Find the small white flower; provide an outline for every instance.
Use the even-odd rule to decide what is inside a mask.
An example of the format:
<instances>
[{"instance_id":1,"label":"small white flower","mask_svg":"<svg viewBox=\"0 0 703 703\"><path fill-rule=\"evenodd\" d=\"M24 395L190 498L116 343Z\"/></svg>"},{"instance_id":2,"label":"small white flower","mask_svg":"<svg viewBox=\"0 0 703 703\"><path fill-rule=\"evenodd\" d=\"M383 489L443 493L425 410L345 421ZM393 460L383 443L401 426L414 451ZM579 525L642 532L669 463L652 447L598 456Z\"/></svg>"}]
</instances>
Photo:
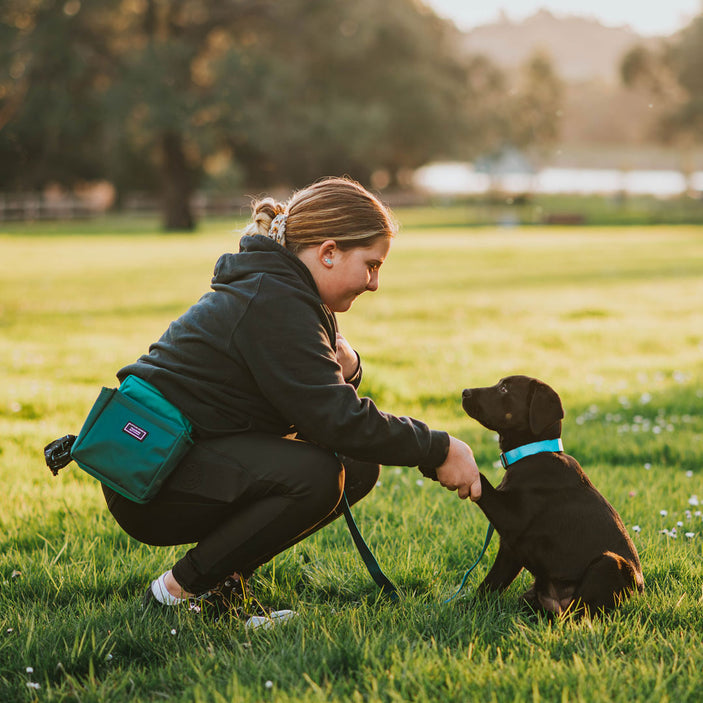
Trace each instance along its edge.
<instances>
[{"instance_id":1,"label":"small white flower","mask_svg":"<svg viewBox=\"0 0 703 703\"><path fill-rule=\"evenodd\" d=\"M637 533L638 533L641 531L641 527L638 525L634 525L632 528L633 531Z\"/></svg>"},{"instance_id":2,"label":"small white flower","mask_svg":"<svg viewBox=\"0 0 703 703\"><path fill-rule=\"evenodd\" d=\"M265 683L265 688L268 689L272 689L273 687L273 683L271 680L267 680Z\"/></svg>"},{"instance_id":3,"label":"small white flower","mask_svg":"<svg viewBox=\"0 0 703 703\"><path fill-rule=\"evenodd\" d=\"M170 632L171 635L175 635L177 634L177 630L176 629L172 629Z\"/></svg>"},{"instance_id":4,"label":"small white flower","mask_svg":"<svg viewBox=\"0 0 703 703\"><path fill-rule=\"evenodd\" d=\"M662 517L666 517L668 515L668 511L666 510L660 510L660 514Z\"/></svg>"},{"instance_id":5,"label":"small white flower","mask_svg":"<svg viewBox=\"0 0 703 703\"><path fill-rule=\"evenodd\" d=\"M691 478L693 477L693 471L689 470L687 471L686 472L686 477Z\"/></svg>"},{"instance_id":6,"label":"small white flower","mask_svg":"<svg viewBox=\"0 0 703 703\"><path fill-rule=\"evenodd\" d=\"M113 655L110 653L106 655L106 661L111 661L113 659Z\"/></svg>"},{"instance_id":7,"label":"small white flower","mask_svg":"<svg viewBox=\"0 0 703 703\"><path fill-rule=\"evenodd\" d=\"M683 527L684 523L681 521L677 521L677 527Z\"/></svg>"},{"instance_id":8,"label":"small white flower","mask_svg":"<svg viewBox=\"0 0 703 703\"><path fill-rule=\"evenodd\" d=\"M26 673L34 673L34 671L33 667L29 666L27 667L26 668Z\"/></svg>"},{"instance_id":9,"label":"small white flower","mask_svg":"<svg viewBox=\"0 0 703 703\"><path fill-rule=\"evenodd\" d=\"M422 486L424 485L424 481L422 479L419 479L415 481L417 486Z\"/></svg>"},{"instance_id":10,"label":"small white flower","mask_svg":"<svg viewBox=\"0 0 703 703\"><path fill-rule=\"evenodd\" d=\"M26 684L27 688L33 689L37 690L40 689L40 684L35 682L27 682Z\"/></svg>"},{"instance_id":11,"label":"small white flower","mask_svg":"<svg viewBox=\"0 0 703 703\"><path fill-rule=\"evenodd\" d=\"M692 539L695 535L695 533L693 532L686 532L685 535L688 539Z\"/></svg>"},{"instance_id":12,"label":"small white flower","mask_svg":"<svg viewBox=\"0 0 703 703\"><path fill-rule=\"evenodd\" d=\"M382 485L381 481L377 481L376 486L377 487L381 487Z\"/></svg>"},{"instance_id":13,"label":"small white flower","mask_svg":"<svg viewBox=\"0 0 703 703\"><path fill-rule=\"evenodd\" d=\"M689 498L688 503L689 505L696 506L700 505L700 502L698 497L695 493Z\"/></svg>"},{"instance_id":14,"label":"small white flower","mask_svg":"<svg viewBox=\"0 0 703 703\"><path fill-rule=\"evenodd\" d=\"M651 463L648 462L644 464L644 468L647 470L650 470L651 468Z\"/></svg>"},{"instance_id":15,"label":"small white flower","mask_svg":"<svg viewBox=\"0 0 703 703\"><path fill-rule=\"evenodd\" d=\"M14 628L7 628L6 633L8 633L8 634L13 632L14 630Z\"/></svg>"}]
</instances>

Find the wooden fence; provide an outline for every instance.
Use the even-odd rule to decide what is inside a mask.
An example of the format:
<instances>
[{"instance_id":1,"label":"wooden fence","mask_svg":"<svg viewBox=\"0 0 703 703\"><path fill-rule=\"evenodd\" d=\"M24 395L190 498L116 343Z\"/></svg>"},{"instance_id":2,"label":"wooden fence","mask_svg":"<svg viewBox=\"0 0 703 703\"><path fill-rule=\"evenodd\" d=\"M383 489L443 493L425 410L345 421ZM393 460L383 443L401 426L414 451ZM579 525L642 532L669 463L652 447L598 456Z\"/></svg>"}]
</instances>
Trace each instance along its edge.
<instances>
[{"instance_id":1,"label":"wooden fence","mask_svg":"<svg viewBox=\"0 0 703 703\"><path fill-rule=\"evenodd\" d=\"M64 195L60 197L47 197L40 194L29 193L17 194L0 194L0 221L74 220L94 217L105 214L106 210L105 206L87 199L71 195ZM191 206L195 215L199 217L209 216L249 214L250 198L245 196L220 197L198 192L191 200ZM149 194L133 193L125 196L119 208L119 212L135 215L153 215L161 212L161 205L159 199Z\"/></svg>"}]
</instances>

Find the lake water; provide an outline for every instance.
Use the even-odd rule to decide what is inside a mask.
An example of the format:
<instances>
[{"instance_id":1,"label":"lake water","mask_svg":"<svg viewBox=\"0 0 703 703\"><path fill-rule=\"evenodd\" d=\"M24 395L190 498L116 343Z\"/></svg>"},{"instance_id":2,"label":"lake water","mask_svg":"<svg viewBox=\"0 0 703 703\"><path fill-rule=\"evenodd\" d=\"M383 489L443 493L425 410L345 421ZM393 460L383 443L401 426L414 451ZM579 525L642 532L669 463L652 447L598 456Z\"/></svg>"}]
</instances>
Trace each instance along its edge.
<instances>
[{"instance_id":1,"label":"lake water","mask_svg":"<svg viewBox=\"0 0 703 703\"><path fill-rule=\"evenodd\" d=\"M430 192L440 194L481 194L493 189L509 193L553 193L608 194L623 192L634 194L648 194L664 197L678 195L686 191L686 180L680 172L669 170L640 170L622 171L611 169L592 169L546 168L536 173L509 173L491 176L474 170L470 164L458 163L436 163L418 169L415 174L416 185ZM703 172L692 173L691 186L696 191L703 192Z\"/></svg>"}]
</instances>

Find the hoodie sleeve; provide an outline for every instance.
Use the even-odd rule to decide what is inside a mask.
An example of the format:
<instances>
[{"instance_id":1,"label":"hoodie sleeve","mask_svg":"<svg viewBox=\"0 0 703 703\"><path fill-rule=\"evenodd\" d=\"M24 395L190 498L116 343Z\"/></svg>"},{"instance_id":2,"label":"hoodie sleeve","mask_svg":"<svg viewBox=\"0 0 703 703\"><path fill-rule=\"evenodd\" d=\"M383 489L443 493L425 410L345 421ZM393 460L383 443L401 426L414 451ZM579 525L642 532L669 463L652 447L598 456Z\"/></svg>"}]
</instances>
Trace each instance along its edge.
<instances>
[{"instance_id":1,"label":"hoodie sleeve","mask_svg":"<svg viewBox=\"0 0 703 703\"><path fill-rule=\"evenodd\" d=\"M359 398L354 386L344 380L332 346L319 301L315 298L281 286L269 277L263 276L259 288L231 341L245 360L263 395L302 436L332 450L357 459L393 465L422 466L425 474L432 477L433 469L445 461L450 440L445 432L431 430L424 422L408 417L400 417L380 411L369 398Z\"/></svg>"}]
</instances>

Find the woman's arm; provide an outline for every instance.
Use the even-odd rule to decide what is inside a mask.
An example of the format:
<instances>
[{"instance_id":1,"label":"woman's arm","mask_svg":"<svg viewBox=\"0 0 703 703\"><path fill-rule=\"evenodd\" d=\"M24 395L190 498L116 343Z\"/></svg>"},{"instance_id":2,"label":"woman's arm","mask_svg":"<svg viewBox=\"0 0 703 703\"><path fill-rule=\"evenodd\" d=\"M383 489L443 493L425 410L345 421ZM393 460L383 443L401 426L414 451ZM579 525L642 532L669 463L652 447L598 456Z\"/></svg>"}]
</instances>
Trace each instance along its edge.
<instances>
[{"instance_id":1,"label":"woman's arm","mask_svg":"<svg viewBox=\"0 0 703 703\"><path fill-rule=\"evenodd\" d=\"M438 467L446 461L449 442L447 433L430 429L424 422L408 417L401 417L380 411L369 398L359 398L354 387L345 381L334 347L336 331L313 296L302 292L281 289L278 282L265 277L243 316L232 338L233 352L241 355L264 398L305 438L356 459L391 465Z\"/></svg>"},{"instance_id":2,"label":"woman's arm","mask_svg":"<svg viewBox=\"0 0 703 703\"><path fill-rule=\"evenodd\" d=\"M360 380L360 358L357 352L351 346L347 340L339 333L336 334L336 358L342 369L344 380L358 388L358 383L353 383L353 381Z\"/></svg>"}]
</instances>

